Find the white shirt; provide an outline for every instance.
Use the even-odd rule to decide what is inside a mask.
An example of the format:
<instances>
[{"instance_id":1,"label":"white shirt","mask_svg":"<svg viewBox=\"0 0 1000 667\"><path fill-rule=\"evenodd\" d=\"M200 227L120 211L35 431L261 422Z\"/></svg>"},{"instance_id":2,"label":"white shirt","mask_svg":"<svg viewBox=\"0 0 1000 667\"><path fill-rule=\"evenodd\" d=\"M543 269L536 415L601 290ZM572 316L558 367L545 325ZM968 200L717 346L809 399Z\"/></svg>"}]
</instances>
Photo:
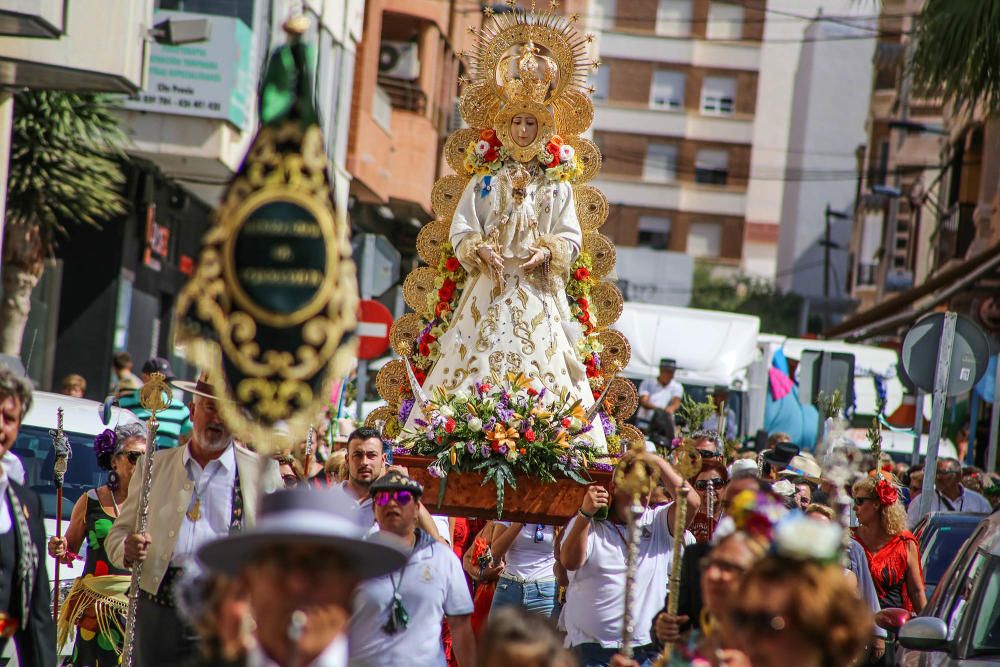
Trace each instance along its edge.
<instances>
[{"instance_id":1,"label":"white shirt","mask_svg":"<svg viewBox=\"0 0 1000 667\"><path fill-rule=\"evenodd\" d=\"M377 532L377 527L375 523L374 507L373 500L370 496L366 496L360 500L355 497L353 489L350 485L350 481L345 481L340 484L342 489L356 504L356 512L355 516L358 526L366 531L373 532Z\"/></svg>"},{"instance_id":2,"label":"white shirt","mask_svg":"<svg viewBox=\"0 0 1000 667\"><path fill-rule=\"evenodd\" d=\"M346 636L340 634L314 661L302 667L348 667L348 644ZM259 646L256 645L248 651L246 667L281 667L278 663L272 660Z\"/></svg>"},{"instance_id":3,"label":"white shirt","mask_svg":"<svg viewBox=\"0 0 1000 667\"><path fill-rule=\"evenodd\" d=\"M462 616L472 614L473 604L459 559L449 547L420 532L416 547L403 569L380 577L363 581L356 590L349 630L350 657L353 664L401 667L445 667L446 661L440 637L442 619L446 616ZM382 629L389 619L395 583L410 619L406 629L391 635Z\"/></svg>"},{"instance_id":4,"label":"white shirt","mask_svg":"<svg viewBox=\"0 0 1000 667\"><path fill-rule=\"evenodd\" d=\"M451 532L449 520L448 516L442 516L432 515L432 519L438 532L440 538L444 539L450 546L451 542Z\"/></svg>"},{"instance_id":5,"label":"white shirt","mask_svg":"<svg viewBox=\"0 0 1000 667\"><path fill-rule=\"evenodd\" d=\"M11 514L8 507L7 491L10 481L7 470L6 463L0 469L0 534L7 534L12 528L12 521ZM2 460L5 461L9 456L4 456Z\"/></svg>"},{"instance_id":6,"label":"white shirt","mask_svg":"<svg viewBox=\"0 0 1000 667\"><path fill-rule=\"evenodd\" d=\"M660 409L665 409L673 399L683 397L683 386L673 377L667 385L661 385L657 377L642 381L639 388L639 396L647 395L654 406ZM647 422L653 417L653 410L641 406L637 414L637 419L642 422Z\"/></svg>"},{"instance_id":7,"label":"white shirt","mask_svg":"<svg viewBox=\"0 0 1000 667\"><path fill-rule=\"evenodd\" d=\"M626 550L627 526L607 521L591 521L587 542L586 559L582 567L569 573L569 583L563 617L567 634L566 646L574 646L587 643L598 643L606 648L619 648L621 639L626 573ZM672 561L672 538L668 526L669 504L645 511L638 521L641 536L636 567L633 614L635 631L633 642L637 647L651 643L650 630L654 616L663 607ZM684 545L694 544L696 538L688 531L684 531ZM577 514L564 529L569 533L577 520L589 520Z\"/></svg>"},{"instance_id":8,"label":"white shirt","mask_svg":"<svg viewBox=\"0 0 1000 667\"><path fill-rule=\"evenodd\" d=\"M993 510L991 503L982 495L960 485L960 496L954 500L949 499L936 491L930 494L930 502L924 507L922 503L924 494L922 493L910 502L907 513L909 527L911 531L925 514L932 512L948 511L981 513L990 514Z\"/></svg>"},{"instance_id":9,"label":"white shirt","mask_svg":"<svg viewBox=\"0 0 1000 667\"><path fill-rule=\"evenodd\" d=\"M551 526L542 525L539 531L540 524L531 523L524 525L505 556L506 565L503 574L529 581L539 581L554 580L554 545L555 529ZM542 541L536 541L536 532L541 532ZM497 522L509 527L509 522Z\"/></svg>"},{"instance_id":10,"label":"white shirt","mask_svg":"<svg viewBox=\"0 0 1000 667\"><path fill-rule=\"evenodd\" d=\"M201 545L218 537L229 534L232 515L232 499L236 470L236 461L234 445L230 444L220 457L208 462L204 469L190 454L190 448L186 446L182 456L182 462L194 486L187 510L182 520L171 561L172 566L181 566ZM198 519L192 522L190 516L199 496L201 500Z\"/></svg>"}]
</instances>

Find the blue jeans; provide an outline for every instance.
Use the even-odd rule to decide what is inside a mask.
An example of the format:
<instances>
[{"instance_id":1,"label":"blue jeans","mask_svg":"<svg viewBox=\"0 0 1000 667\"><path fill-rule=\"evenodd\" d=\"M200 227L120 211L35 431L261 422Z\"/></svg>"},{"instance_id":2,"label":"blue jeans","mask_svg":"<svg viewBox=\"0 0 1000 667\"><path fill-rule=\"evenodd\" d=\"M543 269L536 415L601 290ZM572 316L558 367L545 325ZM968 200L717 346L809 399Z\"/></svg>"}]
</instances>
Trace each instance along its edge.
<instances>
[{"instance_id":1,"label":"blue jeans","mask_svg":"<svg viewBox=\"0 0 1000 667\"><path fill-rule=\"evenodd\" d=\"M557 599L558 587L556 581L531 581L522 583L502 576L497 583L491 607L491 613L496 610L505 606L518 606L530 613L541 615L554 620L558 617L558 611Z\"/></svg>"},{"instance_id":2,"label":"blue jeans","mask_svg":"<svg viewBox=\"0 0 1000 667\"><path fill-rule=\"evenodd\" d=\"M618 649L603 647L597 643L578 644L572 648L580 659L581 667L607 667ZM633 648L633 658L643 667L651 667L658 654L651 644Z\"/></svg>"}]
</instances>

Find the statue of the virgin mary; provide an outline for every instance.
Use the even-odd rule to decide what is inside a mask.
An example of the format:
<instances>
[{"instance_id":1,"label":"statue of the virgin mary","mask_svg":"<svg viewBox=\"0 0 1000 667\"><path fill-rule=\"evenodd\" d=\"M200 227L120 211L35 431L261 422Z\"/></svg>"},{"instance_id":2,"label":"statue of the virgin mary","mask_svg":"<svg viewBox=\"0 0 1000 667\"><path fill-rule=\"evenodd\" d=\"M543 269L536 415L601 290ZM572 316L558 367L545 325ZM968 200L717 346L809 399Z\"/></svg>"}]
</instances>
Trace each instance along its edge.
<instances>
[{"instance_id":1,"label":"statue of the virgin mary","mask_svg":"<svg viewBox=\"0 0 1000 667\"><path fill-rule=\"evenodd\" d=\"M591 420L584 436L596 451L607 451L607 436L617 431L611 414L591 409L614 374L627 362L627 343L619 334L605 329L620 313L621 295L612 284L596 282L613 267L613 244L595 231L607 216L607 202L598 189L581 184L596 173L601 158L594 144L577 136L589 127L594 110L582 87L593 64L586 57L586 40L575 33L570 20L550 12L540 16L518 11L498 15L479 34L476 58L478 77L462 94L462 113L473 129L458 131L445 146L446 157L461 175L442 179L435 187L434 208L440 219L421 232L424 241L447 230L447 236L427 245L442 253L432 285L425 286L427 302L420 325L404 320L393 331L394 341L405 330L413 330L415 346L410 359L423 389L470 395L497 378L522 378L540 397L569 396ZM408 430L418 429L424 415L419 404L412 410L405 403L398 417ZM602 367L602 338L617 348ZM588 299L595 290L606 307L597 313ZM628 403L628 387L622 386L613 404ZM432 276L417 274L407 281L409 287Z\"/></svg>"}]
</instances>

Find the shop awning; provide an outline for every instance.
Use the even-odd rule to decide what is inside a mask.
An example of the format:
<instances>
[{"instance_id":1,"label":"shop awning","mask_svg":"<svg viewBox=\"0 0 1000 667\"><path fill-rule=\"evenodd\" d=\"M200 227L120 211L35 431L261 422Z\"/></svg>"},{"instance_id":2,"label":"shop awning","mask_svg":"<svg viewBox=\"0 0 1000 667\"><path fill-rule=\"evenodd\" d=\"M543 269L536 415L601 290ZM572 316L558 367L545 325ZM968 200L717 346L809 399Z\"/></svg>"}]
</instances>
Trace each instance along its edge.
<instances>
[{"instance_id":1,"label":"shop awning","mask_svg":"<svg viewBox=\"0 0 1000 667\"><path fill-rule=\"evenodd\" d=\"M898 294L873 307L852 316L822 333L825 338L856 340L862 340L883 334L892 333L914 321L957 293L972 286L980 279L990 275L1000 266L1000 242L981 253L947 266L914 288Z\"/></svg>"}]
</instances>

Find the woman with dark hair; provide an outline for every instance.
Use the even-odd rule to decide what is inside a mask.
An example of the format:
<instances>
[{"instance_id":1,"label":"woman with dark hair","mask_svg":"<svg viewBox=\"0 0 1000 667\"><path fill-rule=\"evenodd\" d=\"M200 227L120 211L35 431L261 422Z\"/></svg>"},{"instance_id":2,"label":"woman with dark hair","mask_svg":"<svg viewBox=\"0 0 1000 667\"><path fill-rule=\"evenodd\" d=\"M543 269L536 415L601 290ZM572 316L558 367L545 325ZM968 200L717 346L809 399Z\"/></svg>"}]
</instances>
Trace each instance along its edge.
<instances>
[{"instance_id":1,"label":"woman with dark hair","mask_svg":"<svg viewBox=\"0 0 1000 667\"><path fill-rule=\"evenodd\" d=\"M888 476L880 475L878 479L870 476L854 484L853 489L855 512L860 525L854 531L854 538L864 549L881 607L901 607L914 614L919 612L926 603L919 551L916 539L907 529L907 515L900 501L898 489Z\"/></svg>"},{"instance_id":2,"label":"woman with dark hair","mask_svg":"<svg viewBox=\"0 0 1000 667\"><path fill-rule=\"evenodd\" d=\"M481 667L576 667L578 664L574 656L564 648L556 631L550 623L520 608L508 606L491 613L487 629L483 638L482 649L479 653Z\"/></svg>"},{"instance_id":3,"label":"woman with dark hair","mask_svg":"<svg viewBox=\"0 0 1000 667\"><path fill-rule=\"evenodd\" d=\"M720 500L723 490L729 481L729 474L726 468L719 459L703 459L700 471L694 480L692 485L701 500L701 505L688 527L698 543L705 543L709 542L722 515L722 504Z\"/></svg>"},{"instance_id":4,"label":"woman with dark hair","mask_svg":"<svg viewBox=\"0 0 1000 667\"><path fill-rule=\"evenodd\" d=\"M107 483L80 496L73 509L71 519L63 537L51 537L48 544L49 555L67 564L80 557L75 554L87 539L87 556L83 576L77 580L63 604L58 621L58 644L61 648L68 641L71 627L77 628L73 657L69 664L90 667L114 667L119 664L123 638L124 616L127 606L128 571L115 568L110 562L104 548L104 541L128 494L128 488L138 460L146 451L147 431L142 421L120 425L113 431L107 429L95 438L94 449L98 465L109 473Z\"/></svg>"}]
</instances>

